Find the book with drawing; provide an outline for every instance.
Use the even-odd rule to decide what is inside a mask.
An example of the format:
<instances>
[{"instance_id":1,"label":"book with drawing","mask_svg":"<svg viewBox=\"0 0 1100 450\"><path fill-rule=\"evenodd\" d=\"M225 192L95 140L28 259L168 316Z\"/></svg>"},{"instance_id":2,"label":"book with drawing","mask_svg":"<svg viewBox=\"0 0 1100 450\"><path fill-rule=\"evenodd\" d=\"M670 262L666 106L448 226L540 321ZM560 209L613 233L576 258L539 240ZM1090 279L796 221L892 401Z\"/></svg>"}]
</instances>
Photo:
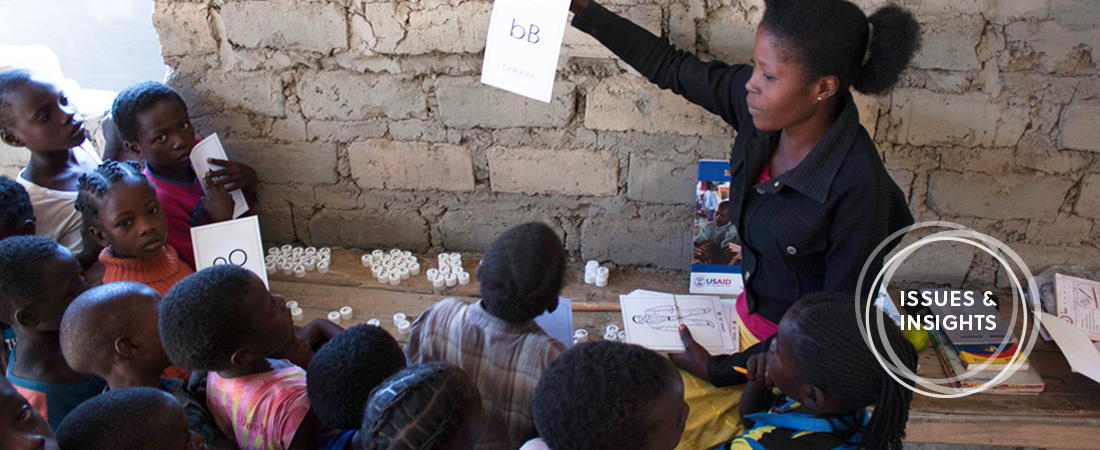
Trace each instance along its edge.
<instances>
[{"instance_id":1,"label":"book with drawing","mask_svg":"<svg viewBox=\"0 0 1100 450\"><path fill-rule=\"evenodd\" d=\"M679 352L685 351L678 332L681 322L690 329L695 340L712 354L732 353L738 350L737 317L733 305L725 303L717 296L681 295L639 290L620 297L622 316L628 342L640 345L656 351Z\"/></svg>"},{"instance_id":2,"label":"book with drawing","mask_svg":"<svg viewBox=\"0 0 1100 450\"><path fill-rule=\"evenodd\" d=\"M743 280L741 274L741 243L737 236L736 227L732 220L735 214L724 206L729 199L730 189L729 161L725 160L700 160L698 167L698 176L694 191L696 208L692 215L693 239L693 251L689 292L697 294L714 294L732 297L739 295L743 289Z\"/></svg>"},{"instance_id":3,"label":"book with drawing","mask_svg":"<svg viewBox=\"0 0 1100 450\"><path fill-rule=\"evenodd\" d=\"M1100 282L1085 279L1056 273L1055 280L1057 316L1067 322L1074 325L1083 332L1093 341L1100 341Z\"/></svg>"},{"instance_id":4,"label":"book with drawing","mask_svg":"<svg viewBox=\"0 0 1100 450\"><path fill-rule=\"evenodd\" d=\"M1045 388L1045 383L1034 368L1029 368L1017 370L1004 380L984 392L992 394L1040 394ZM947 377L954 377L968 372L948 338L942 331L933 331L928 333ZM955 387L960 388L976 387L993 380L999 375L999 371L990 371L986 370L972 374L964 380L957 380L951 384Z\"/></svg>"}]
</instances>

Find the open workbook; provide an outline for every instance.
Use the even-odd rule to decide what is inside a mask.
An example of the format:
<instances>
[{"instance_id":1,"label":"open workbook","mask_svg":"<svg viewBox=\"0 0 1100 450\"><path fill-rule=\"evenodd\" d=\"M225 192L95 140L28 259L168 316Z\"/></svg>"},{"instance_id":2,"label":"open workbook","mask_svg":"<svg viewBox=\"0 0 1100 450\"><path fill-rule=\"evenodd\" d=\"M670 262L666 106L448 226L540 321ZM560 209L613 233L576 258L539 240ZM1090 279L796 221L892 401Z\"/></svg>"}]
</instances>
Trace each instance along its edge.
<instances>
[{"instance_id":1,"label":"open workbook","mask_svg":"<svg viewBox=\"0 0 1100 450\"><path fill-rule=\"evenodd\" d=\"M629 294L620 296L621 309L627 341L656 351L671 352L684 352L684 347L679 336L678 330L681 323L687 326L695 340L712 354L726 354L738 351L738 325L737 316L733 305L725 303L717 296L671 294L652 291L637 290Z\"/></svg>"}]
</instances>

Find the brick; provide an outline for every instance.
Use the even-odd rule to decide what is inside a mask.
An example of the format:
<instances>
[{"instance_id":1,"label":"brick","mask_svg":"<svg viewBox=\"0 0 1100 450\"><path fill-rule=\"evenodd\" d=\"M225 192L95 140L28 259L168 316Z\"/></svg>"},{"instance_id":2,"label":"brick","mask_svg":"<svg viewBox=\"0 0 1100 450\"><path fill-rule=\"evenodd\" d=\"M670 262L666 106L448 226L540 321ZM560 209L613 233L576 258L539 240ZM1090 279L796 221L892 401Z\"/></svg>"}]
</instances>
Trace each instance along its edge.
<instances>
[{"instance_id":1,"label":"brick","mask_svg":"<svg viewBox=\"0 0 1100 450\"><path fill-rule=\"evenodd\" d=\"M715 115L669 91L661 89L641 78L622 76L603 80L592 88L588 94L586 103L585 126L591 129L610 131L637 131L647 133L658 133L665 132L689 135L728 135L732 133L731 128Z\"/></svg>"},{"instance_id":2,"label":"brick","mask_svg":"<svg viewBox=\"0 0 1100 450\"><path fill-rule=\"evenodd\" d=\"M981 16L964 16L955 18L941 18L921 24L923 45L912 61L914 67L925 69L937 69L963 71L979 68L979 62L976 50L980 42L985 23Z\"/></svg>"},{"instance_id":3,"label":"brick","mask_svg":"<svg viewBox=\"0 0 1100 450\"><path fill-rule=\"evenodd\" d=\"M1027 108L994 101L984 94L972 93L957 95L940 94L916 89L895 89L891 114L896 125L897 142L915 145L949 145L986 147L997 146L1014 146L1023 134L1029 121Z\"/></svg>"},{"instance_id":4,"label":"brick","mask_svg":"<svg viewBox=\"0 0 1100 450\"><path fill-rule=\"evenodd\" d=\"M352 176L360 187L366 189L390 189L468 191L474 188L473 164L469 148L444 144L432 144L421 142L402 142L383 139L374 139L352 143L347 150Z\"/></svg>"},{"instance_id":5,"label":"brick","mask_svg":"<svg viewBox=\"0 0 1100 450\"><path fill-rule=\"evenodd\" d=\"M985 0L903 0L898 3L908 8L919 17L933 17L938 20L945 16L970 15L980 14L991 8ZM876 8L882 6L882 2L877 0L855 1L869 16ZM1029 3L1035 0L1028 0Z\"/></svg>"},{"instance_id":6,"label":"brick","mask_svg":"<svg viewBox=\"0 0 1100 450\"><path fill-rule=\"evenodd\" d=\"M945 171L935 171L929 176L928 203L939 215L977 217L1002 220L1011 219L1024 219L1051 221L1056 217L1068 191L1074 184L1073 180L1051 176L1032 176L1008 174L992 175L973 173L964 174Z\"/></svg>"},{"instance_id":7,"label":"brick","mask_svg":"<svg viewBox=\"0 0 1100 450\"><path fill-rule=\"evenodd\" d=\"M280 245L297 241L291 208L287 206L283 206L278 208L265 208L261 206L257 212L262 240L267 245Z\"/></svg>"},{"instance_id":8,"label":"brick","mask_svg":"<svg viewBox=\"0 0 1100 450\"><path fill-rule=\"evenodd\" d=\"M1085 217L1100 219L1100 175L1090 174L1084 177L1076 206L1074 210L1076 214Z\"/></svg>"},{"instance_id":9,"label":"brick","mask_svg":"<svg viewBox=\"0 0 1100 450\"><path fill-rule=\"evenodd\" d=\"M878 117L883 108L881 101L889 102L889 97L879 97L871 96L852 91L853 101L859 112L860 121L870 136L874 139L877 128Z\"/></svg>"},{"instance_id":10,"label":"brick","mask_svg":"<svg viewBox=\"0 0 1100 450\"><path fill-rule=\"evenodd\" d=\"M205 3L170 3L156 2L153 9L152 22L159 36L162 56L178 56L199 54L214 53L218 51L218 45L214 38L213 32L208 22L209 8Z\"/></svg>"},{"instance_id":11,"label":"brick","mask_svg":"<svg viewBox=\"0 0 1100 450\"><path fill-rule=\"evenodd\" d=\"M334 145L315 143L273 144L255 140L238 142L224 141L228 156L233 160L247 164L254 168L262 182L275 184L284 183L319 184L331 184L336 182L336 149Z\"/></svg>"},{"instance_id":12,"label":"brick","mask_svg":"<svg viewBox=\"0 0 1100 450\"><path fill-rule=\"evenodd\" d=\"M385 121L381 120L355 121L351 122L324 120L311 120L306 123L306 133L309 140L319 139L323 141L345 143L357 140L384 137L387 131L387 125Z\"/></svg>"},{"instance_id":13,"label":"brick","mask_svg":"<svg viewBox=\"0 0 1100 450\"><path fill-rule=\"evenodd\" d=\"M627 197L633 200L651 203L693 204L692 187L697 179L697 165L687 161L673 161L643 157L633 153L630 157L627 187Z\"/></svg>"},{"instance_id":14,"label":"brick","mask_svg":"<svg viewBox=\"0 0 1100 450\"><path fill-rule=\"evenodd\" d=\"M957 288L962 288L978 250L976 247L966 244L948 241L940 241L921 246L907 256L898 268L891 282L945 285ZM915 242L916 238L906 238L896 249L900 250Z\"/></svg>"},{"instance_id":15,"label":"brick","mask_svg":"<svg viewBox=\"0 0 1100 450\"><path fill-rule=\"evenodd\" d=\"M251 48L263 47L276 49L326 53L348 48L346 13L344 8L334 3L318 3L287 0L249 1L227 3L221 6L221 15L225 25L227 39L234 44Z\"/></svg>"},{"instance_id":16,"label":"brick","mask_svg":"<svg viewBox=\"0 0 1100 450\"><path fill-rule=\"evenodd\" d=\"M1052 266L1058 265L1069 266L1082 266L1088 271L1094 271L1100 269L1100 260L1096 256L1100 250L1094 244L1088 245L1080 245L1064 246L1011 243L1010 248L1017 253L1027 266L1029 271L1034 274L1038 274Z\"/></svg>"},{"instance_id":17,"label":"brick","mask_svg":"<svg viewBox=\"0 0 1100 450\"><path fill-rule=\"evenodd\" d=\"M460 251L485 252L494 241L507 230L519 224L535 221L546 223L564 240L565 234L551 210L541 208L508 198L499 198L486 201L462 201L450 204L445 212L436 223L443 247L449 250Z\"/></svg>"},{"instance_id":18,"label":"brick","mask_svg":"<svg viewBox=\"0 0 1100 450\"><path fill-rule=\"evenodd\" d=\"M399 42L405 38L406 34L404 23L408 20L409 9L406 4L385 2L381 3L369 3L364 5L363 15L352 15L350 20L351 48L358 52L371 51L388 54L394 53Z\"/></svg>"},{"instance_id":19,"label":"brick","mask_svg":"<svg viewBox=\"0 0 1100 450\"><path fill-rule=\"evenodd\" d=\"M593 152L585 150L547 150L528 148L511 148L495 147L490 149L488 160L491 186L494 192L506 192L517 193L604 196L617 194L618 172L618 161L611 152Z\"/></svg>"},{"instance_id":20,"label":"brick","mask_svg":"<svg viewBox=\"0 0 1100 450\"><path fill-rule=\"evenodd\" d=\"M1030 22L1014 22L1004 27L1005 37L1012 61L1008 69L1021 70L1035 68L1042 72L1061 75L1081 75L1093 73L1092 55L1088 48L1096 49L1100 47L1100 30L1096 29L1094 23L1085 27L1063 26L1062 17L1058 15L1059 19L1036 23ZM1092 14L1100 19L1100 15Z\"/></svg>"},{"instance_id":21,"label":"brick","mask_svg":"<svg viewBox=\"0 0 1100 450\"><path fill-rule=\"evenodd\" d=\"M697 41L696 20L687 7L679 3L673 3L669 8L669 33L671 37L672 44L679 49L693 52Z\"/></svg>"},{"instance_id":22,"label":"brick","mask_svg":"<svg viewBox=\"0 0 1100 450\"><path fill-rule=\"evenodd\" d=\"M567 125L573 116L575 101L575 85L567 81L556 82L554 88L554 96L549 104L523 97L507 91L483 84L477 77L441 77L436 80L435 91L439 106L439 120L447 127L466 129L478 127L491 128L534 127L562 127Z\"/></svg>"},{"instance_id":23,"label":"brick","mask_svg":"<svg viewBox=\"0 0 1100 450\"><path fill-rule=\"evenodd\" d=\"M1078 245L1092 242L1091 234L1094 224L1092 220L1073 215L1062 215L1053 221L1030 221L1026 232L1028 242L1055 245Z\"/></svg>"},{"instance_id":24,"label":"brick","mask_svg":"<svg viewBox=\"0 0 1100 450\"><path fill-rule=\"evenodd\" d=\"M297 92L303 113L307 119L317 119L354 121L384 116L396 120L423 117L427 110L426 98L418 83L410 79L378 74L358 74L342 71L323 71L300 77L297 86Z\"/></svg>"},{"instance_id":25,"label":"brick","mask_svg":"<svg viewBox=\"0 0 1100 450\"><path fill-rule=\"evenodd\" d=\"M566 26L561 53L561 57L604 58L617 58L614 54L600 43L596 39L574 27ZM612 5L603 5L609 9L617 13L657 35L661 35L662 10L659 6L651 5L632 5L628 6ZM569 14L570 21L574 15Z\"/></svg>"},{"instance_id":26,"label":"brick","mask_svg":"<svg viewBox=\"0 0 1100 450\"><path fill-rule=\"evenodd\" d=\"M1004 24L1021 19L1036 19L1040 20L1048 18L1050 13L1050 0L1031 0L1029 1L1012 1L992 2L989 9L986 10L983 15L992 22L998 24Z\"/></svg>"},{"instance_id":27,"label":"brick","mask_svg":"<svg viewBox=\"0 0 1100 450\"><path fill-rule=\"evenodd\" d=\"M196 88L206 96L223 104L228 108L238 108L269 116L280 117L285 115L285 99L282 82L278 75L261 72L224 72L212 71L207 73L207 77L198 82Z\"/></svg>"},{"instance_id":28,"label":"brick","mask_svg":"<svg viewBox=\"0 0 1100 450\"><path fill-rule=\"evenodd\" d=\"M1060 131L1059 140L1059 147L1064 148L1100 152L1100 104L1090 104L1074 103L1067 106L1064 111L1059 126Z\"/></svg>"},{"instance_id":29,"label":"brick","mask_svg":"<svg viewBox=\"0 0 1100 450\"><path fill-rule=\"evenodd\" d=\"M631 214L628 207L618 213L613 211L601 212L587 218L581 227L582 245L582 257L586 260L612 261L621 265L646 266L674 270L687 270L690 266L692 247L690 221L692 206L665 207L639 207L637 214Z\"/></svg>"},{"instance_id":30,"label":"brick","mask_svg":"<svg viewBox=\"0 0 1100 450\"><path fill-rule=\"evenodd\" d=\"M894 168L890 169L887 169L888 173L897 185L907 200L910 197L912 186L914 179L914 172L910 170L902 168Z\"/></svg>"},{"instance_id":31,"label":"brick","mask_svg":"<svg viewBox=\"0 0 1100 450\"><path fill-rule=\"evenodd\" d=\"M736 11L729 7L724 7L711 12L707 21L701 25L701 40L707 43L709 53L719 60L733 64L750 63L756 32L757 25L747 20L741 12Z\"/></svg>"},{"instance_id":32,"label":"brick","mask_svg":"<svg viewBox=\"0 0 1100 450\"><path fill-rule=\"evenodd\" d=\"M340 246L350 248L388 248L393 247L416 251L427 250L429 241L428 224L416 211L397 208L386 208L378 206L355 210L343 210L323 209L314 214L308 221L310 243L314 245Z\"/></svg>"},{"instance_id":33,"label":"brick","mask_svg":"<svg viewBox=\"0 0 1100 450\"><path fill-rule=\"evenodd\" d=\"M467 2L456 6L440 6L433 9L413 11L409 13L405 39L398 44L395 53L416 55L434 52L453 53L476 53L484 50L492 3Z\"/></svg>"}]
</instances>

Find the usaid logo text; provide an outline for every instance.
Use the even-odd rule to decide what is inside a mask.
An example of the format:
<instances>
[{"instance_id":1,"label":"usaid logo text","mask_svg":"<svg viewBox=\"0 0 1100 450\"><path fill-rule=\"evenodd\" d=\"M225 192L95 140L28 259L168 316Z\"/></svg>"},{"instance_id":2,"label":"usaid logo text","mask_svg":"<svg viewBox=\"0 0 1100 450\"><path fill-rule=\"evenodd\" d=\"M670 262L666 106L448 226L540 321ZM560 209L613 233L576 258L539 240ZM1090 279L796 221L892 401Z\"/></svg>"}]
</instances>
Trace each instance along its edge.
<instances>
[{"instance_id":1,"label":"usaid logo text","mask_svg":"<svg viewBox=\"0 0 1100 450\"><path fill-rule=\"evenodd\" d=\"M731 278L710 278L699 276L700 277L695 277L694 282L695 286L699 287L716 286L731 286L733 282Z\"/></svg>"}]
</instances>

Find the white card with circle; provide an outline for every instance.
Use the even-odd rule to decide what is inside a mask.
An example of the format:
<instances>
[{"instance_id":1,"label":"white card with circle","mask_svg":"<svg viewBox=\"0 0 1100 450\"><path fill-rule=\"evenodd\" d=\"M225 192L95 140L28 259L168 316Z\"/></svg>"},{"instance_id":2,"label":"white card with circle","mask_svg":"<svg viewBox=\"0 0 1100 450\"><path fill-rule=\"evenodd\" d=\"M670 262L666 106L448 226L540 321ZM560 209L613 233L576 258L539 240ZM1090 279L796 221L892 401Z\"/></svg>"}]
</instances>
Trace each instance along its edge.
<instances>
[{"instance_id":1,"label":"white card with circle","mask_svg":"<svg viewBox=\"0 0 1100 450\"><path fill-rule=\"evenodd\" d=\"M231 264L243 267L253 272L268 286L268 282L258 218L253 216L190 228L194 252L196 271L222 264Z\"/></svg>"}]
</instances>

